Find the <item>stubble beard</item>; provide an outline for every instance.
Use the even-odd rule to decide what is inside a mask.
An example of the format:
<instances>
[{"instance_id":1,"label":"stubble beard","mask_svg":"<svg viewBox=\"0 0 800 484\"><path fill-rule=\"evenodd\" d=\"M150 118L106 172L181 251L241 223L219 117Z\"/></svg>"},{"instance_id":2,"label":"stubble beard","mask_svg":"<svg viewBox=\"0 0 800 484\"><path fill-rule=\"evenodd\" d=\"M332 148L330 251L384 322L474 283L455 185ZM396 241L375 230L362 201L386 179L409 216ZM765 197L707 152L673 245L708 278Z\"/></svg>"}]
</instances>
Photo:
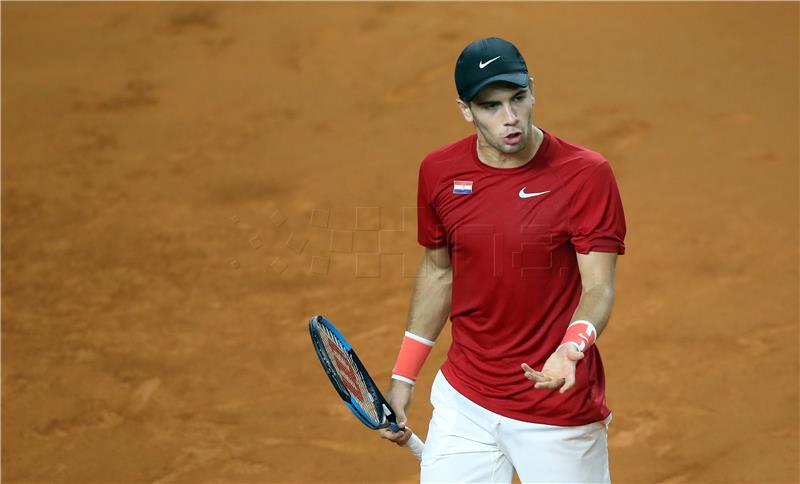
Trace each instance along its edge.
<instances>
[{"instance_id":1,"label":"stubble beard","mask_svg":"<svg viewBox=\"0 0 800 484\"><path fill-rule=\"evenodd\" d=\"M488 136L485 130L476 122L474 123L476 127L481 133L485 141L493 148L499 152L505 154L515 154L525 150L531 140L533 132L531 125L532 121L529 117L526 127L522 129L523 137L520 143L514 146L509 146L501 142L497 143L496 144L494 136Z\"/></svg>"}]
</instances>

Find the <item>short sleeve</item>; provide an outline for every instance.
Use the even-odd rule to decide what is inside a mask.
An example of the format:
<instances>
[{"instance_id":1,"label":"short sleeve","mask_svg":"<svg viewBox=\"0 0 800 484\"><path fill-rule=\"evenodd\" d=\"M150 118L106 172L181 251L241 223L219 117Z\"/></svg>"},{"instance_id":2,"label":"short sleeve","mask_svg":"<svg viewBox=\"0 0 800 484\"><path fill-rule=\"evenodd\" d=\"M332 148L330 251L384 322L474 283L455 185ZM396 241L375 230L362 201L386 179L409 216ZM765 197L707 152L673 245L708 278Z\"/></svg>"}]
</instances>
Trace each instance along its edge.
<instances>
[{"instance_id":1,"label":"short sleeve","mask_svg":"<svg viewBox=\"0 0 800 484\"><path fill-rule=\"evenodd\" d=\"M594 169L573 198L571 220L572 236L571 240L577 253L586 254L592 251L599 252L616 252L623 255L625 251L624 239L626 232L626 224L621 199L611 166L606 160Z\"/></svg>"},{"instance_id":2,"label":"short sleeve","mask_svg":"<svg viewBox=\"0 0 800 484\"><path fill-rule=\"evenodd\" d=\"M428 184L432 182L426 179L427 174L423 163L420 168L419 174L417 198L418 224L418 241L420 245L431 248L441 247L446 245L446 236L443 225L440 220L434 206L433 196L428 189Z\"/></svg>"}]
</instances>

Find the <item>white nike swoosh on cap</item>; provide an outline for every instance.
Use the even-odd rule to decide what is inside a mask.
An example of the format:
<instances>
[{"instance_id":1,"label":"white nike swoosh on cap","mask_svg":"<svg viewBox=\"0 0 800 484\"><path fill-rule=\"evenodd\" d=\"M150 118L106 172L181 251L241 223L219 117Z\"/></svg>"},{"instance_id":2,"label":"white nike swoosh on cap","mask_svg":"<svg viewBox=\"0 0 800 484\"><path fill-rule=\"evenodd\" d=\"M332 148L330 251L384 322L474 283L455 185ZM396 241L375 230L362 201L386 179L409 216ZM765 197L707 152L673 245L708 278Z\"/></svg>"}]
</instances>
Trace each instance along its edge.
<instances>
[{"instance_id":1,"label":"white nike swoosh on cap","mask_svg":"<svg viewBox=\"0 0 800 484\"><path fill-rule=\"evenodd\" d=\"M548 189L548 191L538 192L526 193L525 190L526 187L524 187L520 190L519 195L519 197L525 199L523 198L528 198L535 197L546 194L550 192Z\"/></svg>"},{"instance_id":2,"label":"white nike swoosh on cap","mask_svg":"<svg viewBox=\"0 0 800 484\"><path fill-rule=\"evenodd\" d=\"M502 56L498 56L485 62L481 61L480 63L479 61L479 68L482 69L489 65L491 63L500 58Z\"/></svg>"}]
</instances>

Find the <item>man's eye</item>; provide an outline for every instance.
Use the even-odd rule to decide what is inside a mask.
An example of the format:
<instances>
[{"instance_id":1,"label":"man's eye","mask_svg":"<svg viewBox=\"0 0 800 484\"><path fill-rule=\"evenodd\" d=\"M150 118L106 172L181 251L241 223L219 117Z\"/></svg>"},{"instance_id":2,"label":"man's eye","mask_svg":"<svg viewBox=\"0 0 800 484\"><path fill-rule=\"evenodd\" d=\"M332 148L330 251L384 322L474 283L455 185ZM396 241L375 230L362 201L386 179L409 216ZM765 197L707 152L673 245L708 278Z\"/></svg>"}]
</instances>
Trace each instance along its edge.
<instances>
[{"instance_id":1,"label":"man's eye","mask_svg":"<svg viewBox=\"0 0 800 484\"><path fill-rule=\"evenodd\" d=\"M487 109L491 109L496 108L498 104L496 103L488 103L483 106Z\"/></svg>"}]
</instances>

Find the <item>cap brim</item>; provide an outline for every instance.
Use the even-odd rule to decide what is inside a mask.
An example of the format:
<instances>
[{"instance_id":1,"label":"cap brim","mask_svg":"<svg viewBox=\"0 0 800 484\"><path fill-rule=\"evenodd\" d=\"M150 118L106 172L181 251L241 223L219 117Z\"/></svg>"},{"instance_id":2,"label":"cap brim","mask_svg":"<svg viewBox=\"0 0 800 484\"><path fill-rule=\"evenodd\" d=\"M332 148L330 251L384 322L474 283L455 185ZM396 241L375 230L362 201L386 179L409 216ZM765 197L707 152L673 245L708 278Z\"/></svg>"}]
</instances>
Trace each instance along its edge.
<instances>
[{"instance_id":1,"label":"cap brim","mask_svg":"<svg viewBox=\"0 0 800 484\"><path fill-rule=\"evenodd\" d=\"M483 88L491 84L499 82L507 82L522 87L528 87L529 83L529 72L516 72L514 73L505 73L496 75L482 81L470 90L467 97L466 102L470 102Z\"/></svg>"}]
</instances>

